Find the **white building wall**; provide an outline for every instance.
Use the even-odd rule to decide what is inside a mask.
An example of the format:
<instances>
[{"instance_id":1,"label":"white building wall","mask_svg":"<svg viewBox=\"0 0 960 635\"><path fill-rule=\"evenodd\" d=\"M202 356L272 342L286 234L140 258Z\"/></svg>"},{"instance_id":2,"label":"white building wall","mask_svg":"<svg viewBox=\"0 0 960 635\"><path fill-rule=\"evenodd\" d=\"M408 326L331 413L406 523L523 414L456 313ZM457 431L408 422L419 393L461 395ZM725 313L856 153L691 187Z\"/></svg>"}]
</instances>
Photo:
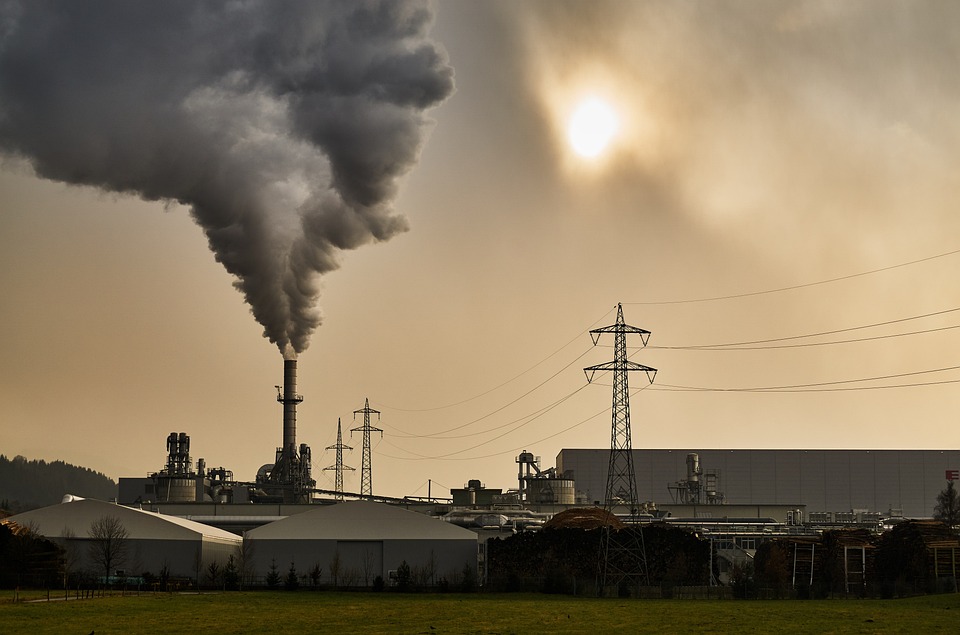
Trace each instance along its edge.
<instances>
[{"instance_id":1,"label":"white building wall","mask_svg":"<svg viewBox=\"0 0 960 635\"><path fill-rule=\"evenodd\" d=\"M331 564L338 553L340 565L338 584L371 585L378 574L387 581L390 570L397 569L404 560L413 569L433 570L435 579L445 577L449 582L461 574L466 564L477 570L477 540L417 540L401 539L365 540L296 538L290 539L264 539L248 538L252 550L253 574L263 580L274 562L281 578L286 577L292 561L299 575L308 575L316 564L322 568L321 578L324 584L333 584Z\"/></svg>"}]
</instances>

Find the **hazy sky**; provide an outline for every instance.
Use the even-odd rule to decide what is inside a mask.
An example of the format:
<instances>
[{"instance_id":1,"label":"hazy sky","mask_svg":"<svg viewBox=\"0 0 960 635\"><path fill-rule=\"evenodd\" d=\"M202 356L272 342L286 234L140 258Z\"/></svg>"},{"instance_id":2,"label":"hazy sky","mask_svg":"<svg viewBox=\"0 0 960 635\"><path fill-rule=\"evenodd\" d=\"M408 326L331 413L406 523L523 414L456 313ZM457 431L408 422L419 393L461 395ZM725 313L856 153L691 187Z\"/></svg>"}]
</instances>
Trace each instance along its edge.
<instances>
[{"instance_id":1,"label":"hazy sky","mask_svg":"<svg viewBox=\"0 0 960 635\"><path fill-rule=\"evenodd\" d=\"M331 488L337 418L344 425L348 490L359 490L360 435L348 433L366 397L382 413L373 453L373 491L379 495L440 494L476 477L491 487L516 487L516 454L528 449L550 467L562 447L610 447L610 376L587 385L581 368L612 359L611 338L593 347L587 330L612 323L620 301L628 323L653 331L649 346L631 359L659 369L655 383L631 399L633 446L651 448L957 448L960 444L960 360L956 355L960 322L960 155L960 4L849 2L443 2L410 9L372 10L360 21L341 5L276 3L227 23L214 3L205 21L180 24L185 5L164 2L146 25L137 14L95 2L84 24L63 5L35 3L28 21L12 2L0 6L0 325L0 452L85 465L114 477L143 475L163 467L169 431L189 433L194 457L250 480L280 444L282 359L244 298L267 308L301 306L301 325L273 338L300 340L298 441L312 445L317 485ZM576 156L567 138L567 121L587 96L605 101L619 122L609 147L593 160ZM208 244L238 222L249 232L215 256ZM309 300L318 289L322 323L314 332ZM70 41L55 36L81 27L98 36ZM39 178L37 174L129 192L119 193ZM257 282L238 289L227 265ZM734 351L703 346L762 341Z\"/></svg>"}]
</instances>

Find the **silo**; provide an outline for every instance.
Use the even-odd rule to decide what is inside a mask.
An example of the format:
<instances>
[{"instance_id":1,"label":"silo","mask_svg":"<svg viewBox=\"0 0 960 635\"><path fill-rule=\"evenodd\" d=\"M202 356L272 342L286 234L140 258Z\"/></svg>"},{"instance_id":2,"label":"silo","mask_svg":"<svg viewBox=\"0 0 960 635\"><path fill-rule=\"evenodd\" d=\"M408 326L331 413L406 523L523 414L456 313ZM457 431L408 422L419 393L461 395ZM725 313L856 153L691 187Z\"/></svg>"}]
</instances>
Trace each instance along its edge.
<instances>
[{"instance_id":1,"label":"silo","mask_svg":"<svg viewBox=\"0 0 960 635\"><path fill-rule=\"evenodd\" d=\"M528 502L546 504L575 505L576 501L575 483L573 479L551 476L527 478L527 486Z\"/></svg>"},{"instance_id":2,"label":"silo","mask_svg":"<svg viewBox=\"0 0 960 635\"><path fill-rule=\"evenodd\" d=\"M161 474L156 475L156 497L159 502L193 502L197 500L197 488L196 479L187 477L174 477Z\"/></svg>"}]
</instances>

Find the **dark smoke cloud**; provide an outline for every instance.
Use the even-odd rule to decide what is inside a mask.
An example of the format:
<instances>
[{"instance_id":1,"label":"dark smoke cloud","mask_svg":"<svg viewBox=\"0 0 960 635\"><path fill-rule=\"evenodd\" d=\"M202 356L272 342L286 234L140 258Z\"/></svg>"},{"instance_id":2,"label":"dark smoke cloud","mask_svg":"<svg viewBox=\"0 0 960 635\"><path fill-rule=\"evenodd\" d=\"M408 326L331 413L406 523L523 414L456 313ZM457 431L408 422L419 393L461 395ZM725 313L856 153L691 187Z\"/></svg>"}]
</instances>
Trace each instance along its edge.
<instances>
[{"instance_id":1,"label":"dark smoke cloud","mask_svg":"<svg viewBox=\"0 0 960 635\"><path fill-rule=\"evenodd\" d=\"M320 322L318 275L338 267L338 251L389 238L408 226L391 208L399 180L416 162L429 122L423 112L446 98L453 91L453 74L441 49L426 36L433 16L424 2L237 1L89 2L0 2L0 147L6 154L26 158L40 177L188 205L217 258L232 275L267 337L282 350L303 351Z\"/></svg>"}]
</instances>

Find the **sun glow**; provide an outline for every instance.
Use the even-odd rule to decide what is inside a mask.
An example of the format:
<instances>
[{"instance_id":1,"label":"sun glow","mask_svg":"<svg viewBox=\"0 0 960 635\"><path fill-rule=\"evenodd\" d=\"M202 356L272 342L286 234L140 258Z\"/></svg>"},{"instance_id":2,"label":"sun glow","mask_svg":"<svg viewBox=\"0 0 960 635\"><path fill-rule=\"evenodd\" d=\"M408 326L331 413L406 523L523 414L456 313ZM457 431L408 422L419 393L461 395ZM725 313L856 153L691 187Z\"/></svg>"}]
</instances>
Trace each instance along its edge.
<instances>
[{"instance_id":1,"label":"sun glow","mask_svg":"<svg viewBox=\"0 0 960 635\"><path fill-rule=\"evenodd\" d=\"M593 97L584 100L578 105L569 119L567 127L567 136L572 149L581 157L591 159L598 157L608 148L619 130L620 124L618 117L609 104L598 98Z\"/></svg>"}]
</instances>

